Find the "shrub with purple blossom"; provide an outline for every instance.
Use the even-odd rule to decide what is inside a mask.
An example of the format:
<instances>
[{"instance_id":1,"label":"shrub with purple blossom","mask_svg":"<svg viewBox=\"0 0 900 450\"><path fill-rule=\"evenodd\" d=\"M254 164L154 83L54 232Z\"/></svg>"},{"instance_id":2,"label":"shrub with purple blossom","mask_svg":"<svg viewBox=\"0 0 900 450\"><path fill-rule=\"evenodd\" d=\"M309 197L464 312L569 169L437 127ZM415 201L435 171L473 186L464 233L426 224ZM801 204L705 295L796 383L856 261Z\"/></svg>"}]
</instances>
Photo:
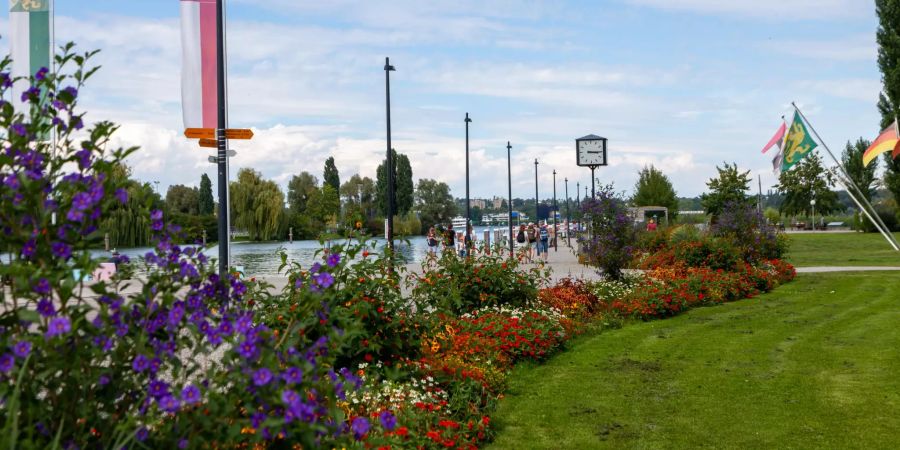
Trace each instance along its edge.
<instances>
[{"instance_id":1,"label":"shrub with purple blossom","mask_svg":"<svg viewBox=\"0 0 900 450\"><path fill-rule=\"evenodd\" d=\"M587 200L582 203L582 211L589 226L589 232L579 239L580 250L590 264L602 270L605 276L618 281L622 276L622 270L628 265L632 258L636 243L636 231L624 200L621 195L616 195L612 185L606 185L597 190L596 200Z\"/></svg>"},{"instance_id":2,"label":"shrub with purple blossom","mask_svg":"<svg viewBox=\"0 0 900 450\"><path fill-rule=\"evenodd\" d=\"M766 219L755 207L744 202L727 202L711 227L711 233L715 236L725 239L737 248L744 262L753 263L766 259L781 259L787 251L788 243L784 235L778 231L774 225L768 223Z\"/></svg>"}]
</instances>

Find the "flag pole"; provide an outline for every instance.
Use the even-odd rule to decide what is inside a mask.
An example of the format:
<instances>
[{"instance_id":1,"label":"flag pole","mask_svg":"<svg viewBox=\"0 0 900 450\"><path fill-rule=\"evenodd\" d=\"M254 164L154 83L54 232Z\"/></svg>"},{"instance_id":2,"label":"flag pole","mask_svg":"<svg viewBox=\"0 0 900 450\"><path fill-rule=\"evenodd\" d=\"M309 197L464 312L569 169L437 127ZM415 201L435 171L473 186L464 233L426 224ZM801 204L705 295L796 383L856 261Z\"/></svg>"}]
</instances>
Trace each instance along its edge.
<instances>
[{"instance_id":1,"label":"flag pole","mask_svg":"<svg viewBox=\"0 0 900 450\"><path fill-rule=\"evenodd\" d=\"M895 251L900 251L900 246L890 233L887 232L887 228L874 209L871 204L865 197L862 192L849 175L824 141L818 134L815 129L793 101L791 104L822 145L823 147L835 162L838 168L845 179L845 185L848 189L848 194L853 198L851 186L856 190L862 201L869 209L865 208L860 205L859 198L854 200L870 220L879 230Z\"/></svg>"}]
</instances>

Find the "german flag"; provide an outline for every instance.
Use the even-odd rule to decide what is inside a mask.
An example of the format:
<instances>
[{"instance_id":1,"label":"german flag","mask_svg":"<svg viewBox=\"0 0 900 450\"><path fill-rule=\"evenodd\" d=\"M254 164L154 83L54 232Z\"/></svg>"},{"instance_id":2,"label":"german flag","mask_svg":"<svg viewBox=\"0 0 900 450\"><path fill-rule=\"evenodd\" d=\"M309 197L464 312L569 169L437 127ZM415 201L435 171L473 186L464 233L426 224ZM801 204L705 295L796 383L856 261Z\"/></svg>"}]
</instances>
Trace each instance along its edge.
<instances>
[{"instance_id":1,"label":"german flag","mask_svg":"<svg viewBox=\"0 0 900 450\"><path fill-rule=\"evenodd\" d=\"M865 167L880 154L888 151L892 151L892 155L895 159L900 153L900 135L898 132L897 120L887 128L882 131L878 137L868 148L863 155L863 163Z\"/></svg>"}]
</instances>

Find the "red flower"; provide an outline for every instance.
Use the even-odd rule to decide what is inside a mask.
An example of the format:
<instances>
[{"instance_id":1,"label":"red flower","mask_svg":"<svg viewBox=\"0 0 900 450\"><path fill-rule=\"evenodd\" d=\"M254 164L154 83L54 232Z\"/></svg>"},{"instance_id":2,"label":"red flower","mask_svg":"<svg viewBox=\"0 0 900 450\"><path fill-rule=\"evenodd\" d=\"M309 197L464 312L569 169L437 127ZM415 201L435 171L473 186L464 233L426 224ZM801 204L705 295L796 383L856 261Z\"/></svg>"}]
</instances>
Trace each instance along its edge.
<instances>
[{"instance_id":1,"label":"red flower","mask_svg":"<svg viewBox=\"0 0 900 450\"><path fill-rule=\"evenodd\" d=\"M395 432L396 435L406 437L408 434L408 428L404 426L398 428Z\"/></svg>"}]
</instances>

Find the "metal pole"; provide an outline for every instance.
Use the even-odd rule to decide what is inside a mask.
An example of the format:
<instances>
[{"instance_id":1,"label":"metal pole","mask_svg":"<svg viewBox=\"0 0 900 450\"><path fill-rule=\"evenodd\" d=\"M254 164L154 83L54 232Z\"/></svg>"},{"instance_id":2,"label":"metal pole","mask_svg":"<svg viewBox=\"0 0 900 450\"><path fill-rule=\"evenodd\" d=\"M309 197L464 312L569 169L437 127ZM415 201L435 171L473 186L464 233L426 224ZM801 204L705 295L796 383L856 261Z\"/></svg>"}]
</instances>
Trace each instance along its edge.
<instances>
[{"instance_id":1,"label":"metal pole","mask_svg":"<svg viewBox=\"0 0 900 450\"><path fill-rule=\"evenodd\" d=\"M538 204L539 206L538 188L538 161L536 158L534 163L535 167L535 213L536 211L535 218L535 224L539 223L539 211Z\"/></svg>"},{"instance_id":2,"label":"metal pole","mask_svg":"<svg viewBox=\"0 0 900 450\"><path fill-rule=\"evenodd\" d=\"M465 238L464 247L468 256L471 252L470 248L471 240L471 236L469 231L470 227L471 214L470 201L469 176L469 125L472 121L469 117L469 113L466 113L465 120L466 154L465 158L466 164L466 221Z\"/></svg>"},{"instance_id":3,"label":"metal pole","mask_svg":"<svg viewBox=\"0 0 900 450\"><path fill-rule=\"evenodd\" d=\"M580 181L578 182L576 182L576 207L580 207Z\"/></svg>"},{"instance_id":4,"label":"metal pole","mask_svg":"<svg viewBox=\"0 0 900 450\"><path fill-rule=\"evenodd\" d=\"M511 184L511 145L509 140L507 144L508 158L508 219L509 237L508 235L510 254L511 259L514 255L513 230L512 217L512 207Z\"/></svg>"},{"instance_id":5,"label":"metal pole","mask_svg":"<svg viewBox=\"0 0 900 450\"><path fill-rule=\"evenodd\" d=\"M570 207L568 191L568 180L569 179L565 178L565 193L567 214L566 223L566 228L567 246L571 247L570 246L570 234L571 222Z\"/></svg>"},{"instance_id":6,"label":"metal pole","mask_svg":"<svg viewBox=\"0 0 900 450\"><path fill-rule=\"evenodd\" d=\"M590 166L591 172L591 196L592 200L595 200L595 166Z\"/></svg>"},{"instance_id":7,"label":"metal pole","mask_svg":"<svg viewBox=\"0 0 900 450\"><path fill-rule=\"evenodd\" d=\"M229 269L229 241L230 237L228 228L229 206L227 179L227 140L225 136L226 122L226 109L224 39L223 0L217 0L216 5L217 36L216 40L217 52L217 161L219 208L219 270L226 296L230 284L224 281Z\"/></svg>"},{"instance_id":8,"label":"metal pole","mask_svg":"<svg viewBox=\"0 0 900 450\"><path fill-rule=\"evenodd\" d=\"M394 248L393 235L393 217L395 208L394 199L394 178L393 155L391 144L391 125L390 102L390 80L389 76L390 72L395 70L394 66L390 65L388 56L386 57L384 68L385 71L386 93L386 161L387 201L388 205L387 214L387 243L391 254L388 260L389 271L393 271L393 252Z\"/></svg>"},{"instance_id":9,"label":"metal pole","mask_svg":"<svg viewBox=\"0 0 900 450\"><path fill-rule=\"evenodd\" d=\"M558 230L557 225L557 217L556 219L557 212L556 189L555 179L556 173L555 168L553 171L553 213L554 235L554 251L558 251L558 239L557 234Z\"/></svg>"}]
</instances>

